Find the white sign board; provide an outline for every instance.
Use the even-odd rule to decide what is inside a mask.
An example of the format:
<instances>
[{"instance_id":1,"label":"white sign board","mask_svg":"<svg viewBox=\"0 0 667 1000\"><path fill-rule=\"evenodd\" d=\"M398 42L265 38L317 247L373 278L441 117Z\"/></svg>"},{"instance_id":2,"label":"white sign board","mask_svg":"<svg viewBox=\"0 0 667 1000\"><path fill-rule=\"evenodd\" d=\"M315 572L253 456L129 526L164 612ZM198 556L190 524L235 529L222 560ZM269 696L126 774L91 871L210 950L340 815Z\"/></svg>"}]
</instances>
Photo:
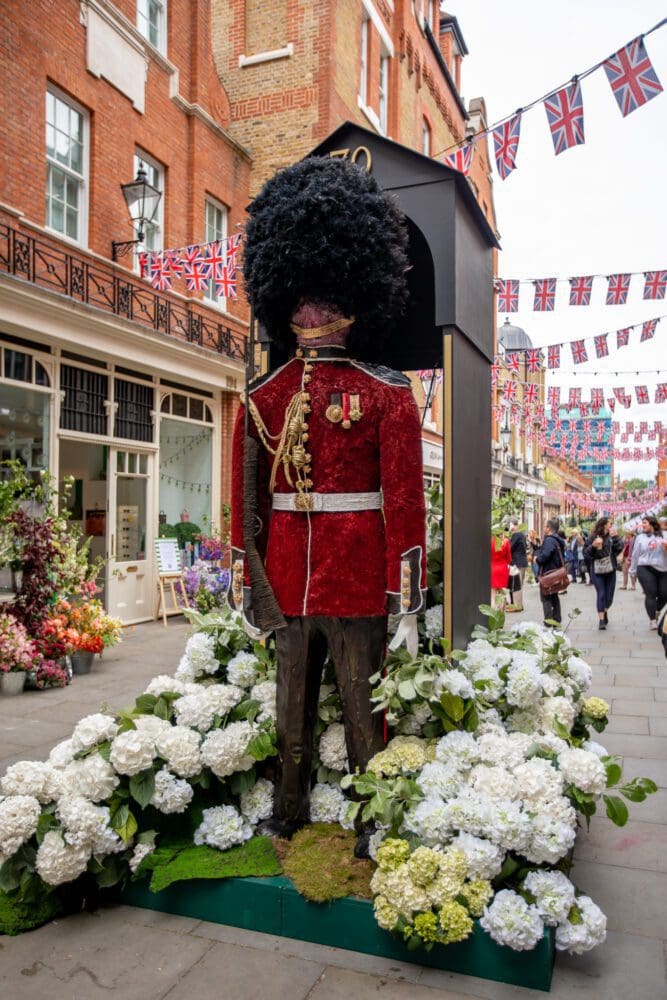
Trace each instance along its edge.
<instances>
[{"instance_id":1,"label":"white sign board","mask_svg":"<svg viewBox=\"0 0 667 1000\"><path fill-rule=\"evenodd\" d=\"M179 548L177 540L169 538L155 539L155 548L157 560L157 569L160 576L181 574L182 570L181 554Z\"/></svg>"}]
</instances>

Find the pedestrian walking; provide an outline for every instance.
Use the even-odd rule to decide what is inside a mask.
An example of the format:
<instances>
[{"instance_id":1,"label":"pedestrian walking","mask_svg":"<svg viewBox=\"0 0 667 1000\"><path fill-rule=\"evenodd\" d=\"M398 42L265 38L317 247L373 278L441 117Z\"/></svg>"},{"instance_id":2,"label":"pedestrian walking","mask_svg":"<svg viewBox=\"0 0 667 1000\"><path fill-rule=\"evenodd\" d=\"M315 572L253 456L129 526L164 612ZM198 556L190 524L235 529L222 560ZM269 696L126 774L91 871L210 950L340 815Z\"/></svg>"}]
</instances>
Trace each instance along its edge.
<instances>
[{"instance_id":1,"label":"pedestrian walking","mask_svg":"<svg viewBox=\"0 0 667 1000\"><path fill-rule=\"evenodd\" d=\"M613 602L616 583L617 559L623 549L623 541L618 537L616 529L608 517L600 517L586 543L585 550L591 562L591 579L596 591L596 604L599 620L599 630L606 629L608 622L608 612Z\"/></svg>"},{"instance_id":2,"label":"pedestrian walking","mask_svg":"<svg viewBox=\"0 0 667 1000\"><path fill-rule=\"evenodd\" d=\"M511 552L510 543L507 537L502 538L491 537L491 573L492 607L501 610L505 610L507 590L509 583L509 569L511 561Z\"/></svg>"},{"instance_id":3,"label":"pedestrian walking","mask_svg":"<svg viewBox=\"0 0 667 1000\"><path fill-rule=\"evenodd\" d=\"M657 629L657 620L661 609L667 602L667 539L661 530L659 522L655 516L646 514L642 519L641 524L642 531L635 538L631 561L630 572L635 574L644 593L645 607L652 629Z\"/></svg>"},{"instance_id":4,"label":"pedestrian walking","mask_svg":"<svg viewBox=\"0 0 667 1000\"><path fill-rule=\"evenodd\" d=\"M635 536L635 531L631 528L626 528L624 534L624 546L622 552L622 565L623 583L620 589L625 590L627 589L636 590L636 575L630 572L632 554L634 546ZM628 588L628 582L630 582L630 586Z\"/></svg>"},{"instance_id":5,"label":"pedestrian walking","mask_svg":"<svg viewBox=\"0 0 667 1000\"><path fill-rule=\"evenodd\" d=\"M517 518L511 518L509 523L511 560L509 588L510 604L506 610L523 611L523 590L528 563L527 550L527 541L525 533L519 528L519 522Z\"/></svg>"},{"instance_id":6,"label":"pedestrian walking","mask_svg":"<svg viewBox=\"0 0 667 1000\"><path fill-rule=\"evenodd\" d=\"M538 567L538 580L547 573L564 567L564 558L565 542L559 535L560 526L557 517L547 521L545 528L545 537L541 546L534 556L534 562ZM554 622L560 624L562 620L560 597L558 592L548 595L541 592L541 597L545 623Z\"/></svg>"},{"instance_id":7,"label":"pedestrian walking","mask_svg":"<svg viewBox=\"0 0 667 1000\"><path fill-rule=\"evenodd\" d=\"M532 574L532 583L537 584L538 565L534 560L536 552L541 548L541 540L537 533L534 529L530 529L528 533L528 560Z\"/></svg>"},{"instance_id":8,"label":"pedestrian walking","mask_svg":"<svg viewBox=\"0 0 667 1000\"><path fill-rule=\"evenodd\" d=\"M583 537L576 527L573 531L570 544L573 557L573 582L586 583L586 570L584 556L584 542Z\"/></svg>"}]
</instances>

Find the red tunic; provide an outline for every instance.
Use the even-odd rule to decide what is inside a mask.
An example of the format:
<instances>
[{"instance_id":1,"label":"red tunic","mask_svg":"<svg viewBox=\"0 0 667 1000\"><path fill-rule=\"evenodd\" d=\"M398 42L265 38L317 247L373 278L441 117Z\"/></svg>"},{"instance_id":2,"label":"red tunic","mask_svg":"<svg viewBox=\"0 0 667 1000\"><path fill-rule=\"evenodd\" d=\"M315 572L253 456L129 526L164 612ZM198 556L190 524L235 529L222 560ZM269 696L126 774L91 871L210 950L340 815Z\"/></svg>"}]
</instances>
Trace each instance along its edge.
<instances>
[{"instance_id":1,"label":"red tunic","mask_svg":"<svg viewBox=\"0 0 667 1000\"><path fill-rule=\"evenodd\" d=\"M310 454L310 492L328 494L382 493L382 509L330 513L272 510L268 484L274 457L262 446L259 475L260 514L263 524L257 545L270 583L284 616L361 617L413 612L423 607L426 586L425 515L420 417L407 378L386 369L361 366L337 350L323 348L291 361L250 388L251 398L269 435L266 439L274 448L281 434L289 401L301 390L309 391L311 412L307 415L307 449ZM238 558L243 549L242 516L244 411L242 406L236 421L233 451L232 544ZM333 422L325 415L331 404L357 395L361 416L346 429L341 421ZM296 493L280 465L275 484L275 493ZM413 569L408 602L406 598L406 562ZM260 438L254 420L249 420L250 434Z\"/></svg>"},{"instance_id":2,"label":"red tunic","mask_svg":"<svg viewBox=\"0 0 667 1000\"><path fill-rule=\"evenodd\" d=\"M507 588L509 581L509 568L511 561L511 551L510 544L508 539L504 539L501 546L498 549L496 541L493 537L491 543L491 587L495 589Z\"/></svg>"}]
</instances>

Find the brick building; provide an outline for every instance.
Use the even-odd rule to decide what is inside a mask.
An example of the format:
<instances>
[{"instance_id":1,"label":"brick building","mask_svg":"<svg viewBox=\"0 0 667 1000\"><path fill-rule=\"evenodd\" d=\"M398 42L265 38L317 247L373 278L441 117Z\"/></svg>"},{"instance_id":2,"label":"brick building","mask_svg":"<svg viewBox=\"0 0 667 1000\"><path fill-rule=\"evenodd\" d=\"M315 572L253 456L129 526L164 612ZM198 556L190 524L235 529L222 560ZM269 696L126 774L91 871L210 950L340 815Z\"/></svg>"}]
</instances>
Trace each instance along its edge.
<instances>
[{"instance_id":1,"label":"brick building","mask_svg":"<svg viewBox=\"0 0 667 1000\"><path fill-rule=\"evenodd\" d=\"M211 53L210 4L176 0L167 3L144 0L35 0L27 17L24 4L5 4L1 63L5 113L1 143L0 244L0 455L20 458L34 474L45 467L59 480L74 476L73 518L93 537L93 553L109 553L105 598L110 611L131 622L152 617L155 574L153 543L160 520L171 524L187 517L200 525L206 516L219 522L221 503L228 493L230 428L243 379L246 307L242 301L216 300L212 290L190 297L180 281L171 292L156 292L136 274L135 247L113 264L112 241L131 241L135 235L121 189L144 165L150 182L162 193L156 217L144 234L146 248L180 247L227 235L242 221L249 190L250 153L229 131L229 105Z\"/></svg>"}]
</instances>

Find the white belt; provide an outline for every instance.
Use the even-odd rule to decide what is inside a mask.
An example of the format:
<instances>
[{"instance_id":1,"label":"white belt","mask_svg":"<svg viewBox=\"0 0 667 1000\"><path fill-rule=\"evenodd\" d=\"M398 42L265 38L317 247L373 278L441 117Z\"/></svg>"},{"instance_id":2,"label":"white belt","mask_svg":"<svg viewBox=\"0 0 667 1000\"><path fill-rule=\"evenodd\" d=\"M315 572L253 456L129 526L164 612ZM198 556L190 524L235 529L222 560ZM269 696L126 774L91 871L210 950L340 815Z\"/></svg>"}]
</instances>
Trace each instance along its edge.
<instances>
[{"instance_id":1,"label":"white belt","mask_svg":"<svg viewBox=\"0 0 667 1000\"><path fill-rule=\"evenodd\" d=\"M301 512L346 512L382 509L382 494L378 492L360 492L356 493L273 493L273 510Z\"/></svg>"}]
</instances>

